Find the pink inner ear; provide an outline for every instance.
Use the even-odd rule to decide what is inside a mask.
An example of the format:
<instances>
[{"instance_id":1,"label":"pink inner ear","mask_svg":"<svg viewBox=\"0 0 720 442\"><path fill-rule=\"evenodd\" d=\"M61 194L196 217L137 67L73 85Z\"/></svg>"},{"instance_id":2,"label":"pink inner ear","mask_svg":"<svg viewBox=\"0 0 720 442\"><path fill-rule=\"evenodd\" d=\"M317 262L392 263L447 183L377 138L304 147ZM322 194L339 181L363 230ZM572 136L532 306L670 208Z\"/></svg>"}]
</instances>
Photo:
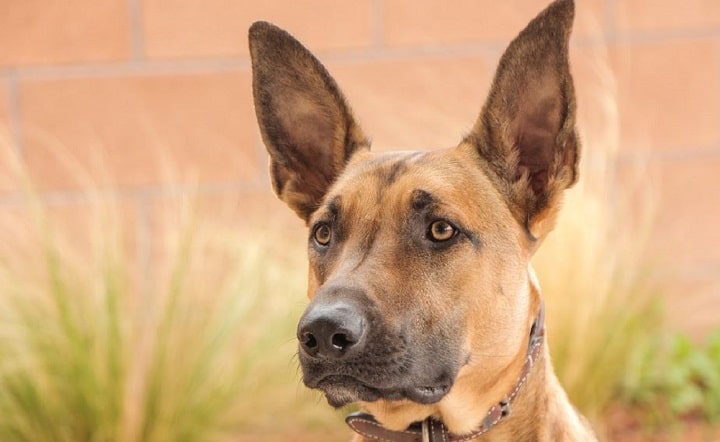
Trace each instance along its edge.
<instances>
[{"instance_id":1,"label":"pink inner ear","mask_svg":"<svg viewBox=\"0 0 720 442\"><path fill-rule=\"evenodd\" d=\"M560 93L545 80L544 85L532 90L533 93L522 97L518 107L518 112L514 126L515 136L515 147L518 152L518 174L522 171L527 173L532 190L537 195L544 193L548 184L549 172L553 165L557 136L560 130L562 114L562 105L559 98Z\"/></svg>"},{"instance_id":2,"label":"pink inner ear","mask_svg":"<svg viewBox=\"0 0 720 442\"><path fill-rule=\"evenodd\" d=\"M574 15L574 4L572 0L556 0L533 20L510 44L501 58L486 102L472 132L465 140L474 146L487 165L502 182L500 188L504 192L512 211L519 222L530 226L557 207L558 197L561 192L575 183L577 174L578 144L575 131L575 96L568 60L569 39Z\"/></svg>"},{"instance_id":3,"label":"pink inner ear","mask_svg":"<svg viewBox=\"0 0 720 442\"><path fill-rule=\"evenodd\" d=\"M334 166L332 157L335 153L332 148L336 137L336 130L340 128L337 123L341 118L338 113L319 104L309 96L293 91L287 91L287 93L279 96L286 102L281 106L277 106L277 116L285 132L290 139L289 141L305 159L312 161L314 167L320 170L325 170Z\"/></svg>"}]
</instances>

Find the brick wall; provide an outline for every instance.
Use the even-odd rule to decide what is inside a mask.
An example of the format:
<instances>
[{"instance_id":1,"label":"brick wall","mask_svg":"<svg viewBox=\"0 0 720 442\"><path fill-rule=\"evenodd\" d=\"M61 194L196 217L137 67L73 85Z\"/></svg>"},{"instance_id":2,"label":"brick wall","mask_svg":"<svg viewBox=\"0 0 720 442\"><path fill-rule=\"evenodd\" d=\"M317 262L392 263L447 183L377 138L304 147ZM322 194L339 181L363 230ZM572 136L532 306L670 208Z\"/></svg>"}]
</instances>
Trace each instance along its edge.
<instances>
[{"instance_id":1,"label":"brick wall","mask_svg":"<svg viewBox=\"0 0 720 442\"><path fill-rule=\"evenodd\" d=\"M258 135L252 106L246 31L254 19L271 20L295 34L323 60L347 94L365 128L379 148L417 149L452 145L468 129L482 103L498 57L510 38L543 7L547 0L353 0L261 1L219 0L0 0L0 127L9 136L50 204L77 214L88 209L73 163L88 171L102 169L108 189L117 195L141 232L149 229L157 207L177 193L177 186L198 182L201 198L211 201L231 200L243 208L292 223L291 215L269 196L265 153ZM621 164L641 164L658 179L648 182L659 194L657 229L652 241L654 250L671 262L677 274L672 285L671 307L678 326L707 329L720 323L720 15L718 0L577 0L578 18L573 39L572 55L584 125L596 124L597 86L606 87L606 96L615 97L621 122L618 153ZM0 160L0 212L18 204L17 183L7 178Z\"/></svg>"}]
</instances>

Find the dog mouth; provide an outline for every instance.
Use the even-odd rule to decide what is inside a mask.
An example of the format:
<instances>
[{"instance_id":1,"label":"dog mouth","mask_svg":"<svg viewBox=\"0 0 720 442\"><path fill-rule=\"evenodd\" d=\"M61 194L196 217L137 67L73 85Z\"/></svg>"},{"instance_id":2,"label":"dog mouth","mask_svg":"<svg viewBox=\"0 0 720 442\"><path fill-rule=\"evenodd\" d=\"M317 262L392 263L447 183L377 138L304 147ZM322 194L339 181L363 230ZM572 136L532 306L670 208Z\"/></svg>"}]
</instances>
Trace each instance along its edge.
<instances>
[{"instance_id":1,"label":"dog mouth","mask_svg":"<svg viewBox=\"0 0 720 442\"><path fill-rule=\"evenodd\" d=\"M439 402L450 390L452 386L451 384L409 386L385 387L377 387L371 386L354 377L346 375L331 375L319 380L316 385L308 386L323 391L329 404L337 408L359 401L366 402L374 402L380 400L396 401L407 400L422 404L431 404Z\"/></svg>"}]
</instances>

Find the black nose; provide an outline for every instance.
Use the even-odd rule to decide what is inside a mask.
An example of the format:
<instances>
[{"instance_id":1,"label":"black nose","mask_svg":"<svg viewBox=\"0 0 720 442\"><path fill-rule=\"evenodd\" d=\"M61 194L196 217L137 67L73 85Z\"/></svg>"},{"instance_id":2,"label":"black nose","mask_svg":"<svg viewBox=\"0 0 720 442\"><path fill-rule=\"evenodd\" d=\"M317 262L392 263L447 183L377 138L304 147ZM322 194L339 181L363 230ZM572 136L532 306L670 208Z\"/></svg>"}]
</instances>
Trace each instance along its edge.
<instances>
[{"instance_id":1,"label":"black nose","mask_svg":"<svg viewBox=\"0 0 720 442\"><path fill-rule=\"evenodd\" d=\"M360 308L346 302L340 301L329 304L318 304L310 306L299 322L297 334L301 350L311 357L337 359L359 350L363 346L367 321Z\"/></svg>"}]
</instances>

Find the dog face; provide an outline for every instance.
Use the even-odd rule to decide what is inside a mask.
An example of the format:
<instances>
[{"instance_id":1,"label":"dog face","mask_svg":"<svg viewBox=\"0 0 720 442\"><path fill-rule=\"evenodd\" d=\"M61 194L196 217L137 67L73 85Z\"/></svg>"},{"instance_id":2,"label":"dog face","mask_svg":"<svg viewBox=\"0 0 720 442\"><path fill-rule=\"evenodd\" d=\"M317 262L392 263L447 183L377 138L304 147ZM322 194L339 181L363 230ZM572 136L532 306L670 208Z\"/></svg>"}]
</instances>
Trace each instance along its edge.
<instances>
[{"instance_id":1,"label":"dog face","mask_svg":"<svg viewBox=\"0 0 720 442\"><path fill-rule=\"evenodd\" d=\"M300 357L306 385L324 390L330 403L336 406L359 400L366 401L407 399L422 404L436 403L450 390L462 366L479 362L480 355L492 355L498 363L495 333L517 342L518 349L525 332L505 315L494 314L495 309L524 312L528 309L526 298L502 295L521 292L522 276L529 255L524 250L529 238L515 221L491 181L474 165L477 161L470 146L458 149L420 153L373 155L368 152L357 154L328 192L320 207L309 217L310 304L299 324ZM311 338L328 339L327 350L320 341L314 349L305 342ZM524 323L526 315L517 319Z\"/></svg>"},{"instance_id":2,"label":"dog face","mask_svg":"<svg viewBox=\"0 0 720 442\"><path fill-rule=\"evenodd\" d=\"M338 87L320 62L292 36L270 24L258 21L250 29L254 99L262 136L271 158L271 176L274 190L309 226L309 305L298 325L299 355L305 385L322 390L333 407L361 400L370 408L400 409L421 419L438 408L458 402L467 385L494 387L504 371L523 357L538 298L529 268L530 257L553 225L562 191L576 182L579 151L575 125L575 100L566 52L574 9L572 0L558 0L541 13L510 45L500 62L490 94L470 134L456 148L426 152L374 154Z\"/></svg>"}]
</instances>

